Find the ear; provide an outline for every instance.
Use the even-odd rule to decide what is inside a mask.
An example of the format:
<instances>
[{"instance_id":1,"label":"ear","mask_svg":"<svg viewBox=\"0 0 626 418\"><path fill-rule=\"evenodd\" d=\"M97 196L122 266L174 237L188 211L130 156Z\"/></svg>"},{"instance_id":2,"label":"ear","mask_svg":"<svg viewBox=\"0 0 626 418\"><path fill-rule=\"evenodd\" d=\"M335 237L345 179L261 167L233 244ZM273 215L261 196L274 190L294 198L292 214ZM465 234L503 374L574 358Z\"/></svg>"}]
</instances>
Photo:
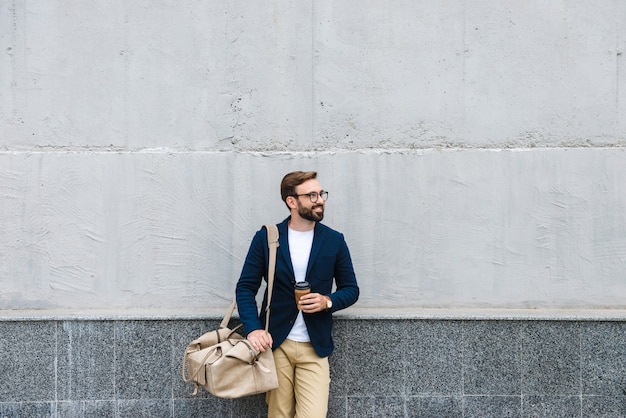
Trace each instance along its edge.
<instances>
[{"instance_id":1,"label":"ear","mask_svg":"<svg viewBox=\"0 0 626 418\"><path fill-rule=\"evenodd\" d=\"M292 196L288 196L285 200L289 208L294 209L298 208L297 207L297 203L296 200L297 199Z\"/></svg>"}]
</instances>

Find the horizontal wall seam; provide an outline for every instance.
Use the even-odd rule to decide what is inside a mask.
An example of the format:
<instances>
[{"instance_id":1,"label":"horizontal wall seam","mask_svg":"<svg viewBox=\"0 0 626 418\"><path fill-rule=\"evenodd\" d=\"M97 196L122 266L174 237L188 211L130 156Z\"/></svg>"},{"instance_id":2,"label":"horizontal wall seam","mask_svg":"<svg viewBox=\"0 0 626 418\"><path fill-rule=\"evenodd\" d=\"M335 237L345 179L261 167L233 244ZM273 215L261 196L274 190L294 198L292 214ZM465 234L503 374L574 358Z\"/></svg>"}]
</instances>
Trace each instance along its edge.
<instances>
[{"instance_id":1,"label":"horizontal wall seam","mask_svg":"<svg viewBox=\"0 0 626 418\"><path fill-rule=\"evenodd\" d=\"M272 156L293 155L309 157L325 155L371 153L376 154L406 154L426 152L432 152L483 151L489 152L512 151L524 151L593 149L599 150L608 149L612 150L619 149L626 149L626 142L617 144L589 145L549 145L533 147L507 146L494 147L484 146L460 146L377 148L373 147L360 148L316 149L275 150L271 149L228 149L224 150L212 149L147 148L128 149L120 147L49 147L19 148L13 149L4 147L0 149L0 155L45 154L207 154L211 155L230 154L244 154L262 156Z\"/></svg>"},{"instance_id":2,"label":"horizontal wall seam","mask_svg":"<svg viewBox=\"0 0 626 418\"><path fill-rule=\"evenodd\" d=\"M510 321L626 321L626 309L430 309L408 308L397 309L373 308L357 308L335 313L335 319L357 320L487 320ZM222 309L198 310L139 310L132 312L107 311L99 310L90 311L86 310L75 311L33 310L0 310L0 321L95 321L118 320L213 320L222 319L227 308ZM236 313L232 318L237 318Z\"/></svg>"}]
</instances>

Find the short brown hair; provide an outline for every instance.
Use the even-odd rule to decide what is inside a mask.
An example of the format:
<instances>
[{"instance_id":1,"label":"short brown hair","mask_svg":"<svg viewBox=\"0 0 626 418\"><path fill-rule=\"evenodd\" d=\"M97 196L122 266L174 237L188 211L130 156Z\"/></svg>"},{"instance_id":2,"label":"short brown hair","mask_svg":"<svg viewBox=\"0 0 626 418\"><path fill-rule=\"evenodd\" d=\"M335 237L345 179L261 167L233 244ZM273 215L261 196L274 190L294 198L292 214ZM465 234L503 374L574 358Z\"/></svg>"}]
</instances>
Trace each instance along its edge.
<instances>
[{"instance_id":1,"label":"short brown hair","mask_svg":"<svg viewBox=\"0 0 626 418\"><path fill-rule=\"evenodd\" d=\"M309 171L305 172L301 171L295 171L285 175L281 182L281 196L282 200L286 203L287 197L292 196L296 194L295 188L299 185L307 181L312 179L316 179L318 173L314 171ZM287 205L288 209L290 207Z\"/></svg>"}]
</instances>

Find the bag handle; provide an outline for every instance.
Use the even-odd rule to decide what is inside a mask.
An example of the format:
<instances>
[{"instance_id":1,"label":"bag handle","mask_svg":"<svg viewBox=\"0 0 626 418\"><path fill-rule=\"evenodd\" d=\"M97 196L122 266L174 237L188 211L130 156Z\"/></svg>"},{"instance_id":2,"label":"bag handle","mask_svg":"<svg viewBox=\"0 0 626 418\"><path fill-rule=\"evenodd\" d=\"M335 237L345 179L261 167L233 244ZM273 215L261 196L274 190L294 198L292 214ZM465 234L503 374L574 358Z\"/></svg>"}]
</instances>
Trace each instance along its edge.
<instances>
[{"instance_id":1,"label":"bag handle","mask_svg":"<svg viewBox=\"0 0 626 418\"><path fill-rule=\"evenodd\" d=\"M268 224L264 225L267 231L267 239L269 250L269 261L267 277L268 283L268 292L266 312L265 331L267 332L269 328L270 308L274 282L276 259L277 249L279 246L279 232L277 226L273 224ZM220 328L226 328L236 307L236 297L229 307L225 316L220 324Z\"/></svg>"}]
</instances>

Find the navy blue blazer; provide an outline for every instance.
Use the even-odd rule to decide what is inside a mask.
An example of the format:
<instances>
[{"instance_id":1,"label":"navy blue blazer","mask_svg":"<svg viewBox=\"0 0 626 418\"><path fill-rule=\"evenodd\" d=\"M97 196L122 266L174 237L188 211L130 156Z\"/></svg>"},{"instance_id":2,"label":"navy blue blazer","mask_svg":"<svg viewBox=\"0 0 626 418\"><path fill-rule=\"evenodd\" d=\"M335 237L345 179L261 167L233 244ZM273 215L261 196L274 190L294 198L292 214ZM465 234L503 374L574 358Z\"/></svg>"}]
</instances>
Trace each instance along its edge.
<instances>
[{"instance_id":1,"label":"navy blue blazer","mask_svg":"<svg viewBox=\"0 0 626 418\"><path fill-rule=\"evenodd\" d=\"M342 234L318 222L315 226L313 242L305 279L310 283L311 292L330 296L334 305L331 310L303 315L313 347L320 357L330 356L334 348L332 337L332 312L343 309L355 303L360 295L349 250ZM267 243L267 231L262 227L253 238L236 287L236 296L238 312L246 334L259 329L264 329L267 289L264 296L259 313L255 297L263 280L267 281L266 277L269 259L269 251ZM271 302L269 330L273 340L273 348L279 347L289 334L298 314L294 293L295 278L289 250L288 233L288 222L290 218L277 225L279 232L279 242L273 291ZM333 278L337 289L332 293Z\"/></svg>"}]
</instances>

